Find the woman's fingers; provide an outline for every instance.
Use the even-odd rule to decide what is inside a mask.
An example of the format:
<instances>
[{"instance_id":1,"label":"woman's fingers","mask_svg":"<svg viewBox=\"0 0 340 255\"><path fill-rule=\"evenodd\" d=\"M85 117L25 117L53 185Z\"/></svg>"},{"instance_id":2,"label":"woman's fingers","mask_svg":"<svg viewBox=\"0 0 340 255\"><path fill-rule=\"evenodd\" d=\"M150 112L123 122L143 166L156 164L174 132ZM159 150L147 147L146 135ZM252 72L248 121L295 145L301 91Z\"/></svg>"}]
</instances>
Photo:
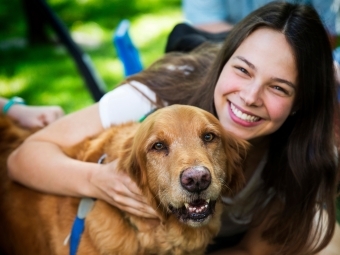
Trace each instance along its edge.
<instances>
[{"instance_id":1,"label":"woman's fingers","mask_svg":"<svg viewBox=\"0 0 340 255\"><path fill-rule=\"evenodd\" d=\"M158 218L158 216L156 212L149 206L143 203L138 203L135 199L127 197L117 196L112 200L115 201L114 205L120 209L124 211L128 212L137 216L148 218Z\"/></svg>"},{"instance_id":2,"label":"woman's fingers","mask_svg":"<svg viewBox=\"0 0 340 255\"><path fill-rule=\"evenodd\" d=\"M115 188L114 192L112 192L112 197L115 202L125 208L131 208L132 212L136 210L141 213L149 215L148 217L156 218L157 214L152 207L148 204L146 199L142 194L140 190L132 180L127 176L122 176L122 182L118 184Z\"/></svg>"},{"instance_id":3,"label":"woman's fingers","mask_svg":"<svg viewBox=\"0 0 340 255\"><path fill-rule=\"evenodd\" d=\"M133 180L125 173L121 171L117 171L117 162L115 161L110 163L102 165L102 168L93 176L91 181L97 188L101 192L97 196L97 198L101 198L120 209L128 212L138 216L149 218L157 218L157 214L153 208L148 204L146 199L143 195L141 191Z\"/></svg>"}]
</instances>

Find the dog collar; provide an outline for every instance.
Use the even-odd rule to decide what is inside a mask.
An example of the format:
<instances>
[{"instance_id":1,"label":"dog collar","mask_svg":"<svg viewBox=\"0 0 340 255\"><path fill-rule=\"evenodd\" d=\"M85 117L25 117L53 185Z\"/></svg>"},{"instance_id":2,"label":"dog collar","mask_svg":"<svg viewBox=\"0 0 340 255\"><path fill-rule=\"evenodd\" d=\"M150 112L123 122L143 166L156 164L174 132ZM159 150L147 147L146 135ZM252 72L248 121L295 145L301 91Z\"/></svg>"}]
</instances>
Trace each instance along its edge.
<instances>
[{"instance_id":1,"label":"dog collar","mask_svg":"<svg viewBox=\"0 0 340 255\"><path fill-rule=\"evenodd\" d=\"M156 109L153 109L146 114L141 118L137 121L140 123L143 122L147 117L158 109L159 108L154 108Z\"/></svg>"},{"instance_id":2,"label":"dog collar","mask_svg":"<svg viewBox=\"0 0 340 255\"><path fill-rule=\"evenodd\" d=\"M76 255L80 241L82 235L85 227L85 219L87 215L92 209L96 200L97 199L91 198L82 198L80 201L76 217L74 221L70 235L70 242L69 251L70 255ZM98 161L98 164L102 164L105 159L107 155L105 154L103 155L102 155Z\"/></svg>"}]
</instances>

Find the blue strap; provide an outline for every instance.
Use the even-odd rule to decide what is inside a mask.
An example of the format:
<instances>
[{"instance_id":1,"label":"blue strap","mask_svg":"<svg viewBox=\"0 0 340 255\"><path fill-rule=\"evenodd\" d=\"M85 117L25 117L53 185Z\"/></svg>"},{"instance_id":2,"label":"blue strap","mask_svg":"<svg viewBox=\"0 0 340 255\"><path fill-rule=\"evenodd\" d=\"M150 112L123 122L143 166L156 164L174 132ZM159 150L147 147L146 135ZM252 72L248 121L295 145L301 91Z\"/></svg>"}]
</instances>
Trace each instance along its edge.
<instances>
[{"instance_id":1,"label":"blue strap","mask_svg":"<svg viewBox=\"0 0 340 255\"><path fill-rule=\"evenodd\" d=\"M85 224L85 219L81 219L77 216L74 221L70 238L70 255L76 255L80 241L82 234L84 230Z\"/></svg>"},{"instance_id":2,"label":"blue strap","mask_svg":"<svg viewBox=\"0 0 340 255\"><path fill-rule=\"evenodd\" d=\"M77 215L74 221L70 236L70 255L76 255L80 241L83 232L85 227L85 219L87 215L92 209L96 200L97 199L89 198L82 198L79 204L78 208ZM99 160L102 160L103 156L102 158Z\"/></svg>"},{"instance_id":3,"label":"blue strap","mask_svg":"<svg viewBox=\"0 0 340 255\"><path fill-rule=\"evenodd\" d=\"M70 237L70 255L76 255L79 245L81 237L85 227L85 219L87 215L91 210L94 204L95 200L96 199L90 198L82 198L79 204L78 209L77 215L74 221L71 232ZM145 115L138 121L141 122L148 116L152 113L158 109L156 108L155 108ZM104 161L107 155L105 154L103 155L102 155L98 161L98 164L102 164Z\"/></svg>"}]
</instances>

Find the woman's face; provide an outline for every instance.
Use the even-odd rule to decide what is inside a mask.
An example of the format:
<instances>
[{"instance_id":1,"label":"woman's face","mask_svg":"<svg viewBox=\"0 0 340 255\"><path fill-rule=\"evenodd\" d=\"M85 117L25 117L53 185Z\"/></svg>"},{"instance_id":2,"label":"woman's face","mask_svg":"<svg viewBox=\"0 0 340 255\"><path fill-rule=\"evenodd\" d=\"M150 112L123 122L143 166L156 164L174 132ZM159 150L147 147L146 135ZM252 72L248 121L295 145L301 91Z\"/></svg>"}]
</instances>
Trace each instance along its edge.
<instances>
[{"instance_id":1,"label":"woman's face","mask_svg":"<svg viewBox=\"0 0 340 255\"><path fill-rule=\"evenodd\" d=\"M292 49L286 40L284 34L268 28L260 28L248 36L234 53L224 67L217 82L214 93L214 99L216 111L219 119L224 128L242 138L253 142L276 131L284 122L291 113L297 89L297 73L295 60Z\"/></svg>"}]
</instances>

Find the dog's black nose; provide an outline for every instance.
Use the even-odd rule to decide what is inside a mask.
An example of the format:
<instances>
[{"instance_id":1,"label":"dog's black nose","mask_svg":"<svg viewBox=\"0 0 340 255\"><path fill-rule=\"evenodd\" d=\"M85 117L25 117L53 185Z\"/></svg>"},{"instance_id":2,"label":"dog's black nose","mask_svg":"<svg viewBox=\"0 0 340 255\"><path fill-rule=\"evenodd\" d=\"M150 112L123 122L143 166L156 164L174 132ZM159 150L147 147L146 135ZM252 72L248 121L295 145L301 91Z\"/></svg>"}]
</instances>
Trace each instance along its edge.
<instances>
[{"instance_id":1,"label":"dog's black nose","mask_svg":"<svg viewBox=\"0 0 340 255\"><path fill-rule=\"evenodd\" d=\"M191 167L183 171L180 177L180 181L183 188L184 188L190 192L199 192L204 190L208 188L211 182L211 175L209 171L206 167L200 166L196 166L198 167Z\"/></svg>"}]
</instances>

